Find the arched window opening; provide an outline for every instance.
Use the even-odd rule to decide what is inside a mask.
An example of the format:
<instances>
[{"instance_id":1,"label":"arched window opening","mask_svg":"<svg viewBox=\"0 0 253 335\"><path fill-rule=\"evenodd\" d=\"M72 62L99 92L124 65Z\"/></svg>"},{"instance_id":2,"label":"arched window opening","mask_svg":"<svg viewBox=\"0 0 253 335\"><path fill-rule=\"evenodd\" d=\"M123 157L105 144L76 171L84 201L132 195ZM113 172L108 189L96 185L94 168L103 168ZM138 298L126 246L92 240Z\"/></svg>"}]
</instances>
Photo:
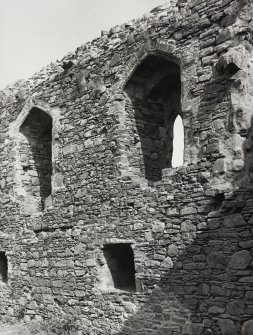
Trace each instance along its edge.
<instances>
[{"instance_id":1,"label":"arched window opening","mask_svg":"<svg viewBox=\"0 0 253 335\"><path fill-rule=\"evenodd\" d=\"M31 203L39 211L44 209L46 198L51 194L52 160L52 118L46 113L40 109L33 107L20 128L20 132L23 136L20 145L21 172L22 186L28 198L31 199Z\"/></svg>"},{"instance_id":2,"label":"arched window opening","mask_svg":"<svg viewBox=\"0 0 253 335\"><path fill-rule=\"evenodd\" d=\"M181 112L181 89L180 66L174 62L159 56L150 55L138 66L125 86L125 91L128 97L126 104L126 126L129 137L128 142L125 146L125 155L127 155L130 169L135 175L144 176L148 181L152 182L161 180L162 176L162 169L172 167L173 139L174 121ZM176 145L174 151L176 153Z\"/></svg>"},{"instance_id":3,"label":"arched window opening","mask_svg":"<svg viewBox=\"0 0 253 335\"><path fill-rule=\"evenodd\" d=\"M172 166L173 168L178 167L183 165L184 157L184 132L183 121L180 115L178 115L174 123L174 129L173 134L174 132L173 141L173 147L172 162Z\"/></svg>"}]
</instances>

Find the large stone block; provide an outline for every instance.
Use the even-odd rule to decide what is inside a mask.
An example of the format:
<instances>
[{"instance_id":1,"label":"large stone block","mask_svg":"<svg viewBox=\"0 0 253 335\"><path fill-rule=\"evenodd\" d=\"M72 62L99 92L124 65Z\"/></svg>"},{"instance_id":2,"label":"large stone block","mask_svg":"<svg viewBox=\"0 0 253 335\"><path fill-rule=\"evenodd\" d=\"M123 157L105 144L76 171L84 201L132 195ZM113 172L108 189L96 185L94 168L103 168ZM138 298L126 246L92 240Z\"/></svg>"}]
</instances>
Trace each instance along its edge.
<instances>
[{"instance_id":1,"label":"large stone block","mask_svg":"<svg viewBox=\"0 0 253 335\"><path fill-rule=\"evenodd\" d=\"M249 320L243 323L242 329L241 331L241 335L253 335L253 319L251 320Z\"/></svg>"},{"instance_id":2,"label":"large stone block","mask_svg":"<svg viewBox=\"0 0 253 335\"><path fill-rule=\"evenodd\" d=\"M207 256L207 262L210 268L219 269L225 269L227 266L228 262L226 256L221 252L213 252Z\"/></svg>"},{"instance_id":3,"label":"large stone block","mask_svg":"<svg viewBox=\"0 0 253 335\"><path fill-rule=\"evenodd\" d=\"M242 215L238 213L234 214L231 214L224 217L223 224L226 228L232 228L241 227L246 225L246 223Z\"/></svg>"},{"instance_id":4,"label":"large stone block","mask_svg":"<svg viewBox=\"0 0 253 335\"><path fill-rule=\"evenodd\" d=\"M183 335L202 335L203 329L203 325L200 323L193 323L189 324L186 324L183 329Z\"/></svg>"},{"instance_id":5,"label":"large stone block","mask_svg":"<svg viewBox=\"0 0 253 335\"><path fill-rule=\"evenodd\" d=\"M218 319L218 323L221 330L222 335L239 335L238 333L238 329L235 325L233 321L229 319Z\"/></svg>"},{"instance_id":6,"label":"large stone block","mask_svg":"<svg viewBox=\"0 0 253 335\"><path fill-rule=\"evenodd\" d=\"M233 269L235 269L242 270L247 268L251 262L252 261L252 257L250 252L246 250L241 250L243 251L239 251L232 255L231 260L230 258L229 266Z\"/></svg>"},{"instance_id":7,"label":"large stone block","mask_svg":"<svg viewBox=\"0 0 253 335\"><path fill-rule=\"evenodd\" d=\"M228 303L227 308L227 312L232 315L242 315L245 311L245 307L243 303L241 301L237 300L236 301L232 301Z\"/></svg>"}]
</instances>

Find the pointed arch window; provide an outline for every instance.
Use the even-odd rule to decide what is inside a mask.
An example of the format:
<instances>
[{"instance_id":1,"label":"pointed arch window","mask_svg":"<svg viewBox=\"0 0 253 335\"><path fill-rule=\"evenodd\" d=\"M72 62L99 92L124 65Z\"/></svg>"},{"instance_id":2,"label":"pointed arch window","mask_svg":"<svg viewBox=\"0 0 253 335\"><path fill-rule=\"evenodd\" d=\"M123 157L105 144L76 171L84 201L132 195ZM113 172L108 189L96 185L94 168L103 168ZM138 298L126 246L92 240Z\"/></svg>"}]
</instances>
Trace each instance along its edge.
<instances>
[{"instance_id":1,"label":"pointed arch window","mask_svg":"<svg viewBox=\"0 0 253 335\"><path fill-rule=\"evenodd\" d=\"M48 196L51 195L52 189L51 183L52 171L52 118L42 110L36 107L33 107L20 127L20 134L22 134L20 142L20 147L21 177L22 187L28 200L28 205L35 206L37 211L43 210L45 206L45 201Z\"/></svg>"},{"instance_id":2,"label":"pointed arch window","mask_svg":"<svg viewBox=\"0 0 253 335\"><path fill-rule=\"evenodd\" d=\"M174 163L180 149L180 156L182 156L183 148L178 145L178 139L173 141L174 133L178 135L177 129L181 119L182 126L181 109L181 78L180 67L176 62L163 57L159 55L148 55L135 70L125 86L124 90L127 95L126 108L126 126L129 137L124 149L129 163L129 167L133 174L141 177L145 177L148 181L153 182L161 180L162 176L162 169L177 166L182 163L182 157L180 162ZM181 142L184 142L184 133L181 129ZM178 125L174 127L175 121Z\"/></svg>"}]
</instances>

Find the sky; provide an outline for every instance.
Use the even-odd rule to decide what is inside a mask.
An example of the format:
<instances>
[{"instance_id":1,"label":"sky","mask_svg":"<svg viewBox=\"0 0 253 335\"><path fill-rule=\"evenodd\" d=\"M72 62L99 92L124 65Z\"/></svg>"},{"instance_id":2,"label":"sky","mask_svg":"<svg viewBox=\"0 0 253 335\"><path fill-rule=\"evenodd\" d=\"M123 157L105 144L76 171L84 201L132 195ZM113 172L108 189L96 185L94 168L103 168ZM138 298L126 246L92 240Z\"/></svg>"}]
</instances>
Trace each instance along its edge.
<instances>
[{"instance_id":1,"label":"sky","mask_svg":"<svg viewBox=\"0 0 253 335\"><path fill-rule=\"evenodd\" d=\"M44 66L61 58L69 52L73 51L79 46L91 40L100 36L102 30L108 30L112 27L118 24L122 24L134 18L140 17L155 7L164 4L167 0L50 0L0 0L0 89L20 79L26 79L34 73L40 70Z\"/></svg>"}]
</instances>

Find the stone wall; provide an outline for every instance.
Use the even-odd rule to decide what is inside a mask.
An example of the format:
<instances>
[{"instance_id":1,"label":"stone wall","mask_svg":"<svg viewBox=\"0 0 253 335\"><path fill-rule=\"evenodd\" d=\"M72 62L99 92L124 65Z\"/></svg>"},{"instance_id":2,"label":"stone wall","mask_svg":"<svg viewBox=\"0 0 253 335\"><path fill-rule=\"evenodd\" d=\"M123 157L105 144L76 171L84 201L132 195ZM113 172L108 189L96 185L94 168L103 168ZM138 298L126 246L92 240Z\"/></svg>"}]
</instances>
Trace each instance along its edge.
<instances>
[{"instance_id":1,"label":"stone wall","mask_svg":"<svg viewBox=\"0 0 253 335\"><path fill-rule=\"evenodd\" d=\"M0 93L1 118L0 129L0 251L6 254L8 261L8 282L1 282L0 313L12 317L47 318L64 313L78 317L83 334L195 334L237 334L250 335L253 319L253 244L252 113L253 84L252 79L252 5L250 1L234 0L209 1L199 0L169 4L155 9L142 18L102 33L101 37L78 48L61 60L43 69L28 80L20 81ZM173 63L180 67L180 104L177 96L174 112L167 110L171 119L167 131L172 127L175 115L180 114L183 120L185 133L184 166L174 169L165 164L160 169L161 176L150 181L145 174L145 150L142 145L155 132L145 131L144 141L138 128L144 117L135 118L129 95L129 84L141 79L140 85L148 94L134 95L142 100L142 111L146 104L159 122L154 103L159 108L170 95L172 88L166 91L169 81L164 79L164 72L139 73L144 60L154 64ZM52 120L52 152L45 150L45 166L50 161L52 166L51 189L43 206L37 207L34 199L23 187L22 160L20 144L24 138L22 125L27 123L33 112L37 115L48 114ZM128 273L135 276L135 282L130 290L112 282L117 271L123 279L126 275L125 266L119 266L116 261L122 256L122 264L131 258L131 249L134 257L135 273L129 268ZM108 255L108 246L120 246L120 253ZM164 154L154 151L151 143L152 152L164 159ZM41 130L47 117L41 119ZM36 150L44 148L35 143Z\"/></svg>"}]
</instances>

